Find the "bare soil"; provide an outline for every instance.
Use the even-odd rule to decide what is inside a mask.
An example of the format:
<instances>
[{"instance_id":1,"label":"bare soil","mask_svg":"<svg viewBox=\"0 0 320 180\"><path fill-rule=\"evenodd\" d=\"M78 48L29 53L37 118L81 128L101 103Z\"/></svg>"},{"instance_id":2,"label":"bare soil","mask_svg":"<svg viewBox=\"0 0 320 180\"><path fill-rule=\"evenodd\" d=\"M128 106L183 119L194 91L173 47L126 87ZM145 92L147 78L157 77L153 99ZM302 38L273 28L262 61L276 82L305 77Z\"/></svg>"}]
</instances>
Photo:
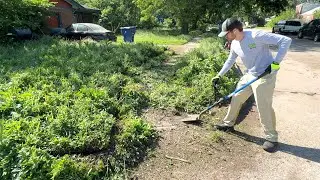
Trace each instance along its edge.
<instances>
[{"instance_id":1,"label":"bare soil","mask_svg":"<svg viewBox=\"0 0 320 180\"><path fill-rule=\"evenodd\" d=\"M180 114L174 111L162 110L150 110L145 113L145 118L158 130L161 137L157 149L138 167L131 172L131 179L159 180L170 179L197 179L201 180L222 179L298 179L320 179L320 98L319 94L320 86L320 45L309 40L297 40L295 36L290 51L281 65L281 70L278 75L274 98L274 107L276 112L280 143L279 150L275 153L268 153L262 150L261 146L264 140L257 109L251 96L241 111L235 133L223 133L212 130L213 124L220 122L226 113L227 107L216 108L212 110L211 114L205 117L202 124L186 124L180 121L188 115ZM177 54L185 53L197 45L193 41L193 45L185 45L178 48ZM188 50L181 50L185 46ZM178 47L169 47L174 50ZM241 61L237 62L241 67Z\"/></svg>"}]
</instances>

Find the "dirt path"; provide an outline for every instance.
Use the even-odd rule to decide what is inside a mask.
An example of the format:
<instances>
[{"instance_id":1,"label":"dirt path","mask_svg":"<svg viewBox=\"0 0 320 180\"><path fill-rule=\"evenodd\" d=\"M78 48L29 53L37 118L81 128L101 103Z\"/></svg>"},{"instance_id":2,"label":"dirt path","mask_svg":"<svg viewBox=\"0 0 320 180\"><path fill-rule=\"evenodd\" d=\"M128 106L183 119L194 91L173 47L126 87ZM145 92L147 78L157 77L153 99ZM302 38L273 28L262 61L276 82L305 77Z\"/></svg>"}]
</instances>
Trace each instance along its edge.
<instances>
[{"instance_id":1,"label":"dirt path","mask_svg":"<svg viewBox=\"0 0 320 180\"><path fill-rule=\"evenodd\" d=\"M173 50L177 55L182 55L190 51L195 48L197 48L199 44L200 38L195 38L193 39L189 42L183 45L168 45L169 49Z\"/></svg>"},{"instance_id":2,"label":"dirt path","mask_svg":"<svg viewBox=\"0 0 320 180\"><path fill-rule=\"evenodd\" d=\"M133 172L133 179L204 179L291 179L320 179L320 98L319 94L320 86L320 45L308 40L294 40L290 51L281 66L281 70L278 75L277 84L274 97L274 107L276 112L280 142L280 150L272 154L264 152L260 146L263 142L263 135L255 105L251 99L243 109L238 120L243 122L236 127L237 132L233 134L221 133L212 131L212 124L221 119L224 115L226 107L216 110L217 114L202 125L191 125L185 124L180 121L184 116L177 116L174 112L150 110L145 116L161 133L158 150L152 155ZM194 41L182 47L169 47L179 54L184 53L198 45Z\"/></svg>"}]
</instances>

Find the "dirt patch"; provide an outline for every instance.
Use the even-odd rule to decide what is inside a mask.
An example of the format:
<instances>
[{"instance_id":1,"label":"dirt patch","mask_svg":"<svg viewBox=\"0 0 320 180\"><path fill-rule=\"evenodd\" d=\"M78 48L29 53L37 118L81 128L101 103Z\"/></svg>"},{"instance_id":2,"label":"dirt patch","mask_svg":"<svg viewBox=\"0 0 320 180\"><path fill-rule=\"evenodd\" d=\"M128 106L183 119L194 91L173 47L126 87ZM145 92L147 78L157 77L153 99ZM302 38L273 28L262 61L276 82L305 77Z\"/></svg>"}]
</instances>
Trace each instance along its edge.
<instances>
[{"instance_id":1,"label":"dirt patch","mask_svg":"<svg viewBox=\"0 0 320 180\"><path fill-rule=\"evenodd\" d=\"M169 50L171 50L175 52L178 56L180 56L190 51L199 46L199 41L202 39L198 38L195 38L193 39L189 42L183 45L168 45Z\"/></svg>"},{"instance_id":2,"label":"dirt patch","mask_svg":"<svg viewBox=\"0 0 320 180\"><path fill-rule=\"evenodd\" d=\"M188 117L187 114L180 114L179 112L166 110L148 110L144 115L145 119L157 129L161 137L159 141L158 148L138 167L130 173L132 179L204 179L236 179L247 176L243 173L249 171L254 165L253 161L255 156L263 151L260 146L264 140L249 134L256 134L257 129L261 130L258 118L258 114L252 98L251 98L242 109L237 121L242 123L236 127L236 133L224 133L213 130L213 125L221 121L226 114L227 107L214 108L209 114L204 117L202 124L184 124L181 120ZM191 42L182 46L168 46L172 50L179 56L197 47L197 43L198 39L195 39ZM170 63L176 63L171 60Z\"/></svg>"},{"instance_id":3,"label":"dirt patch","mask_svg":"<svg viewBox=\"0 0 320 180\"><path fill-rule=\"evenodd\" d=\"M148 159L132 172L132 179L210 179L235 179L242 176L244 171L249 168L250 169L253 164L251 160L256 154L262 151L257 145L262 143L261 139L256 139L241 131L249 131L248 124L258 126L256 108L250 101L243 109L238 121L245 119L237 128L237 132L233 133L223 133L213 130L212 125L221 120L226 113L227 107L222 107L218 109L214 109L211 114L205 117L202 124L186 124L180 121L187 116L186 114L176 115L178 113L162 110L150 110L145 113L145 117L149 123L153 124L159 132L161 136L157 150L150 155ZM253 144L252 141L258 141Z\"/></svg>"}]
</instances>

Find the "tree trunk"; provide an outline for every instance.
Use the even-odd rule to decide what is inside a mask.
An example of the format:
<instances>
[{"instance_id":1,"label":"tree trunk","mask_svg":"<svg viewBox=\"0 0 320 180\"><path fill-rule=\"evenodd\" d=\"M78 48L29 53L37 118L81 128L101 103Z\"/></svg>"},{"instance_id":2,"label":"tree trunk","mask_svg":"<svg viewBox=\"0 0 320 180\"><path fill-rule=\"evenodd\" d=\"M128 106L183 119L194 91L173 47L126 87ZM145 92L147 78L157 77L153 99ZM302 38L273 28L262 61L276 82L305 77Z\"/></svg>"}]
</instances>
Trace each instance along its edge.
<instances>
[{"instance_id":1,"label":"tree trunk","mask_svg":"<svg viewBox=\"0 0 320 180\"><path fill-rule=\"evenodd\" d=\"M181 33L184 34L188 34L189 32L189 23L184 21L182 21L181 26Z\"/></svg>"}]
</instances>

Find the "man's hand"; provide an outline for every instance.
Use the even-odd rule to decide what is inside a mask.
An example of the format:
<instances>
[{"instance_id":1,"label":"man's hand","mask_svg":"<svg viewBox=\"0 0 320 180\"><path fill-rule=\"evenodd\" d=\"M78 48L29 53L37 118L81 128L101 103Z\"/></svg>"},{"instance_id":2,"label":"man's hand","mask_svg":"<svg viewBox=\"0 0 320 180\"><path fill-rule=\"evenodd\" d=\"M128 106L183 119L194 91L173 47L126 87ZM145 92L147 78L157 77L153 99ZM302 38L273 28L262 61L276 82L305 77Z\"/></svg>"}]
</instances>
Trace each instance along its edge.
<instances>
[{"instance_id":1,"label":"man's hand","mask_svg":"<svg viewBox=\"0 0 320 180\"><path fill-rule=\"evenodd\" d=\"M213 77L211 81L213 86L216 87L221 77L220 75L215 75L217 76Z\"/></svg>"},{"instance_id":2,"label":"man's hand","mask_svg":"<svg viewBox=\"0 0 320 180\"><path fill-rule=\"evenodd\" d=\"M280 67L279 63L278 63L274 61L275 62L273 62L269 65L268 70L270 74L277 72L280 68Z\"/></svg>"}]
</instances>

